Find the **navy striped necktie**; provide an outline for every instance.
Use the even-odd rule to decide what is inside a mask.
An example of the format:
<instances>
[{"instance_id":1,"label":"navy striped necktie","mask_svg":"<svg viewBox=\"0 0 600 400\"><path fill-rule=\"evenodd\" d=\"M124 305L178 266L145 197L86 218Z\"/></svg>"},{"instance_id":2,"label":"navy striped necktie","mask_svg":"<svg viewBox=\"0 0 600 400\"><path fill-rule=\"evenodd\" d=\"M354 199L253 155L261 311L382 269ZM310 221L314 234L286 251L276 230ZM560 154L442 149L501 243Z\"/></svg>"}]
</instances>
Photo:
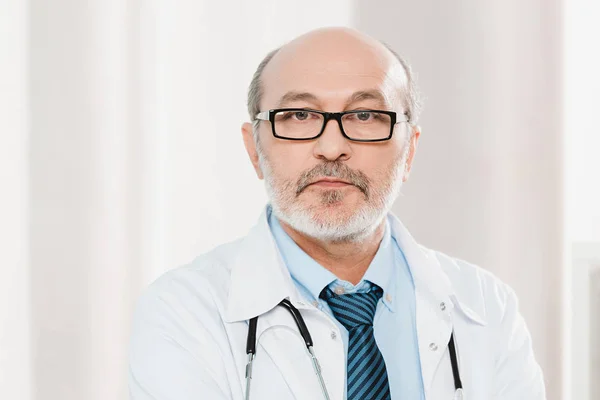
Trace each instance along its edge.
<instances>
[{"instance_id":1,"label":"navy striped necktie","mask_svg":"<svg viewBox=\"0 0 600 400\"><path fill-rule=\"evenodd\" d=\"M323 290L320 297L327 301L336 319L348 330L349 334L347 364L347 400L387 400L391 399L387 374L385 363L382 355L376 344L373 327L373 320L377 304L383 293L381 288L375 285L372 290L366 293L356 293L340 295L335 295L328 287Z\"/></svg>"}]
</instances>

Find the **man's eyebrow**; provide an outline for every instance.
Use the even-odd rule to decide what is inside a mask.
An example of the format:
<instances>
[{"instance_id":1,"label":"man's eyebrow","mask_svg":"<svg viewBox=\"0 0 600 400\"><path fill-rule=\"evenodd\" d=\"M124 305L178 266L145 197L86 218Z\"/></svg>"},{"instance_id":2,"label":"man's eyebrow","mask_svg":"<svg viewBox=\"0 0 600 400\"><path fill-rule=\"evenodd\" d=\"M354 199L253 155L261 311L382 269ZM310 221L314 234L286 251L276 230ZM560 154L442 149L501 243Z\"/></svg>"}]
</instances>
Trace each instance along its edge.
<instances>
[{"instance_id":1,"label":"man's eyebrow","mask_svg":"<svg viewBox=\"0 0 600 400\"><path fill-rule=\"evenodd\" d=\"M306 92L300 92L290 91L283 95L279 100L277 104L278 108L288 103L298 101L308 101L314 103L318 103L318 98L314 94Z\"/></svg>"},{"instance_id":2,"label":"man's eyebrow","mask_svg":"<svg viewBox=\"0 0 600 400\"><path fill-rule=\"evenodd\" d=\"M346 107L354 103L366 100L375 100L383 106L389 106L385 96L378 90L370 89L372 90L363 90L355 92L350 96L346 102ZM319 101L318 97L311 93L307 92L301 92L291 91L284 94L279 100L276 107L279 108L286 105L287 103L299 101L305 101L313 103L318 103Z\"/></svg>"},{"instance_id":3,"label":"man's eyebrow","mask_svg":"<svg viewBox=\"0 0 600 400\"><path fill-rule=\"evenodd\" d=\"M380 91L376 90L365 90L359 91L353 93L349 98L346 104L348 106L354 103L366 100L375 100L384 106L388 106L388 102L387 102L385 97Z\"/></svg>"}]
</instances>

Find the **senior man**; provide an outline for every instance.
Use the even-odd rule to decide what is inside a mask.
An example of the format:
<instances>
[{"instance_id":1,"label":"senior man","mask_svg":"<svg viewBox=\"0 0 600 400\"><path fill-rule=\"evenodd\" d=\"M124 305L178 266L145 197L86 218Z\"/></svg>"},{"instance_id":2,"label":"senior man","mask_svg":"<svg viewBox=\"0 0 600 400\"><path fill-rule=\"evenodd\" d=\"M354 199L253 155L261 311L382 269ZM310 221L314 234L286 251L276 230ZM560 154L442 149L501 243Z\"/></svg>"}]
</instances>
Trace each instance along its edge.
<instances>
[{"instance_id":1,"label":"senior man","mask_svg":"<svg viewBox=\"0 0 600 400\"><path fill-rule=\"evenodd\" d=\"M158 279L141 297L134 317L129 366L130 395L133 400L252 399L450 399L454 398L532 400L545 399L542 374L532 352L529 333L517 307L517 299L510 288L480 268L418 245L398 219L389 211L411 169L421 131L415 123L418 105L414 82L406 63L379 41L351 29L329 28L309 32L267 55L253 76L247 100L251 121L242 125L243 141L258 178L264 180L270 202L247 237L218 247Z\"/></svg>"}]
</instances>

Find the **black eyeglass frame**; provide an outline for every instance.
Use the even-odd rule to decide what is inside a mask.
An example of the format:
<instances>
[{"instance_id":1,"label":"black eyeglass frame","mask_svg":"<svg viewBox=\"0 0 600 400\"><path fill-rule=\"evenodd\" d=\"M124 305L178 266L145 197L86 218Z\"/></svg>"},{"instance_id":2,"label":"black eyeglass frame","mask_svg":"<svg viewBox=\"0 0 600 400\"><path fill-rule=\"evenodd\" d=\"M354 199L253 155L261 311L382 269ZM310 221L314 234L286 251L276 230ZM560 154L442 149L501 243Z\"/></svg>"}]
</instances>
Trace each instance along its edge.
<instances>
[{"instance_id":1,"label":"black eyeglass frame","mask_svg":"<svg viewBox=\"0 0 600 400\"><path fill-rule=\"evenodd\" d=\"M259 120L270 121L273 136L280 139L299 141L313 140L319 138L323 133L329 120L336 120L343 136L350 141L359 142L380 142L389 140L392 138L394 127L397 123L404 122L409 122L408 115L402 114L399 120L396 112L392 111L366 109L343 111L345 112L327 112L304 108L281 108L277 109L273 109L256 114L255 119ZM304 111L323 115L324 119L323 125L321 130L316 136L305 138L291 138L278 135L275 130L275 115L279 112L289 112L300 111ZM361 113L363 112L374 112L384 114L390 116L390 132L387 137L379 139L355 139L348 136L345 132L343 127L342 118L344 115Z\"/></svg>"}]
</instances>

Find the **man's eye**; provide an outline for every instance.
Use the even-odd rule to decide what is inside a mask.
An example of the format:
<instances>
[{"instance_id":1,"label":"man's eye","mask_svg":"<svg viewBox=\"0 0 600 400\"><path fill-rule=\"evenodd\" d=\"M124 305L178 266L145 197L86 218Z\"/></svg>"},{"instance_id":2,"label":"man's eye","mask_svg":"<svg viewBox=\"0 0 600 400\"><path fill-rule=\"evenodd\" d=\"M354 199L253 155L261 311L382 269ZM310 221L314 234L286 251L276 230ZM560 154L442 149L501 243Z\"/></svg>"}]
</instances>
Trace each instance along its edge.
<instances>
[{"instance_id":1,"label":"man's eye","mask_svg":"<svg viewBox=\"0 0 600 400\"><path fill-rule=\"evenodd\" d=\"M280 113L280 118L283 120L304 121L310 118L310 113L306 111L289 111L281 114Z\"/></svg>"},{"instance_id":2,"label":"man's eye","mask_svg":"<svg viewBox=\"0 0 600 400\"><path fill-rule=\"evenodd\" d=\"M372 113L370 112L361 112L356 114L357 118L362 121L367 121L372 118Z\"/></svg>"},{"instance_id":3,"label":"man's eye","mask_svg":"<svg viewBox=\"0 0 600 400\"><path fill-rule=\"evenodd\" d=\"M305 120L309 117L309 113L305 111L298 111L294 113L294 117L299 120Z\"/></svg>"}]
</instances>

